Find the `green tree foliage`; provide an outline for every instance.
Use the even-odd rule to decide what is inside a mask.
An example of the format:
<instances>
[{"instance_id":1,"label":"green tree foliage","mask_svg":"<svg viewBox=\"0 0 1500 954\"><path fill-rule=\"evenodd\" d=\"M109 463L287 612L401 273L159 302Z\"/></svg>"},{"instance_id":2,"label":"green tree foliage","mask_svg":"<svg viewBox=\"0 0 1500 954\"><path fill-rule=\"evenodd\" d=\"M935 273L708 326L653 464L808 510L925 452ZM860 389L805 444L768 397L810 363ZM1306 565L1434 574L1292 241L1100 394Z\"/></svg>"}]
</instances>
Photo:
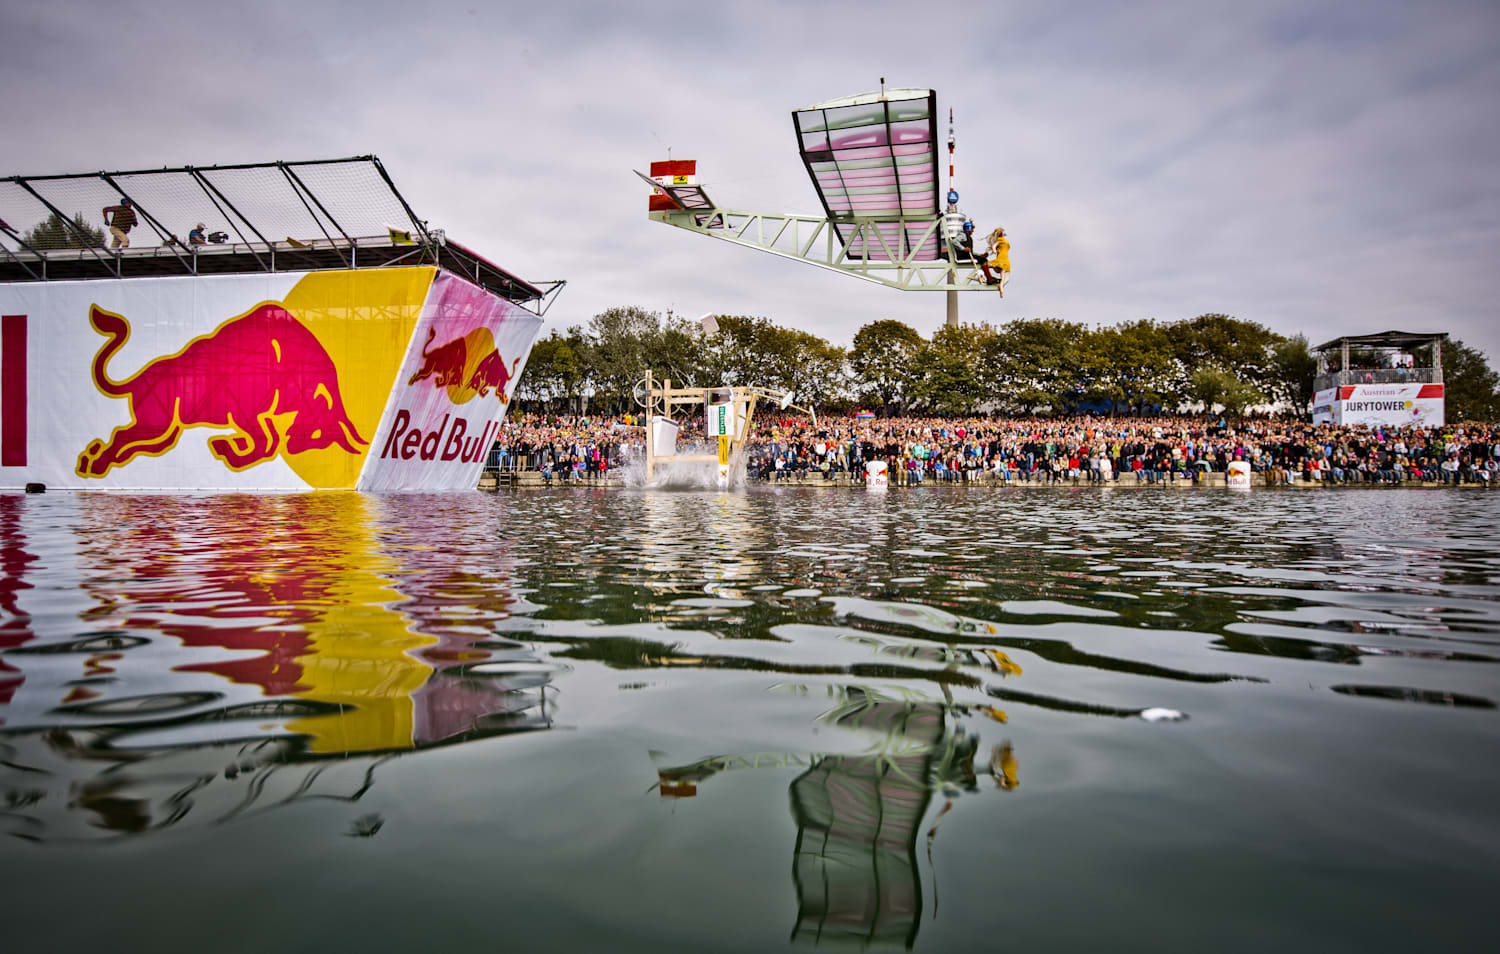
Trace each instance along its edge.
<instances>
[{"instance_id":1,"label":"green tree foliage","mask_svg":"<svg viewBox=\"0 0 1500 954\"><path fill-rule=\"evenodd\" d=\"M601 411L632 407L630 392L648 369L680 385L758 385L794 391L798 405L846 408L857 398L888 413L920 411L961 416L995 410L1007 412L1067 411L1086 401L1102 400L1115 412L1143 413L1158 406L1173 411L1192 401L1236 415L1274 399L1298 414L1306 414L1313 396L1314 363L1304 336L1285 338L1256 323L1213 313L1170 324L1144 320L1095 329L1055 319L1018 319L996 329L985 326L941 327L927 340L912 327L890 319L862 326L848 351L806 331L780 326L764 317L717 315L718 331L711 336L668 312L665 316L637 307L616 307L595 315L586 328L573 328L538 341L519 387L523 398L555 403L566 397L583 410L587 394ZM1482 354L1453 340L1443 346L1450 419L1500 420L1497 378Z\"/></svg>"},{"instance_id":2,"label":"green tree foliage","mask_svg":"<svg viewBox=\"0 0 1500 954\"><path fill-rule=\"evenodd\" d=\"M1207 413L1213 413L1217 406L1222 406L1230 416L1241 416L1247 407L1266 402L1266 395L1259 388L1228 371L1212 366L1204 366L1196 369L1191 376L1189 392L1194 399L1203 402Z\"/></svg>"},{"instance_id":3,"label":"green tree foliage","mask_svg":"<svg viewBox=\"0 0 1500 954\"><path fill-rule=\"evenodd\" d=\"M904 407L911 400L913 385L918 379L919 360L927 343L915 329L899 321L887 319L865 324L855 335L849 357L851 367L858 380L856 386L861 395L881 405L888 413L895 408Z\"/></svg>"},{"instance_id":4,"label":"green tree foliage","mask_svg":"<svg viewBox=\"0 0 1500 954\"><path fill-rule=\"evenodd\" d=\"M916 367L918 372L912 383L912 398L917 405L934 413L963 415L974 414L985 397L979 367L979 359L986 341L993 333L984 328L968 325L950 327L945 325L935 332L931 342L920 351Z\"/></svg>"},{"instance_id":5,"label":"green tree foliage","mask_svg":"<svg viewBox=\"0 0 1500 954\"><path fill-rule=\"evenodd\" d=\"M635 306L610 308L591 318L587 330L583 332L581 353L587 370L587 380L602 408L620 410L630 405L633 388L649 368L660 378L672 380L676 384L696 383L694 379L702 376L701 357L701 336L691 324L669 313L665 316Z\"/></svg>"},{"instance_id":6,"label":"green tree foliage","mask_svg":"<svg viewBox=\"0 0 1500 954\"><path fill-rule=\"evenodd\" d=\"M1489 365L1483 353L1455 339L1447 339L1441 345L1445 401L1445 418L1451 422L1500 420L1500 377Z\"/></svg>"},{"instance_id":7,"label":"green tree foliage","mask_svg":"<svg viewBox=\"0 0 1500 954\"><path fill-rule=\"evenodd\" d=\"M703 364L707 372L707 384L758 385L783 389L793 388L799 357L793 333L761 317L739 316L717 316L718 332L707 339Z\"/></svg>"},{"instance_id":8,"label":"green tree foliage","mask_svg":"<svg viewBox=\"0 0 1500 954\"><path fill-rule=\"evenodd\" d=\"M1258 323L1215 313L1201 316L1169 326L1176 356L1187 374L1201 367L1214 367L1230 372L1241 379L1259 385L1268 385L1273 377L1272 347L1281 337Z\"/></svg>"},{"instance_id":9,"label":"green tree foliage","mask_svg":"<svg viewBox=\"0 0 1500 954\"><path fill-rule=\"evenodd\" d=\"M986 342L983 358L988 374L986 380L988 395L1003 406L1030 414L1040 406L1059 406L1067 396L1076 393L1079 376L1079 346L1088 332L1086 326L1054 319L1018 319L1005 325Z\"/></svg>"},{"instance_id":10,"label":"green tree foliage","mask_svg":"<svg viewBox=\"0 0 1500 954\"><path fill-rule=\"evenodd\" d=\"M1178 369L1169 332L1151 321L1144 320L1083 332L1077 347L1078 387L1080 394L1109 402L1112 411L1127 408L1136 410L1163 405L1177 405L1182 397Z\"/></svg>"},{"instance_id":11,"label":"green tree foliage","mask_svg":"<svg viewBox=\"0 0 1500 954\"><path fill-rule=\"evenodd\" d=\"M1273 343L1271 348L1272 370L1266 390L1273 399L1286 405L1301 417L1310 414L1315 391L1316 361L1309 349L1308 341L1304 335L1299 334L1289 338L1283 338Z\"/></svg>"},{"instance_id":12,"label":"green tree foliage","mask_svg":"<svg viewBox=\"0 0 1500 954\"><path fill-rule=\"evenodd\" d=\"M703 381L702 356L702 335L697 326L668 312L655 331L649 335L642 349L642 358L646 367L662 370L674 380L684 383L698 383Z\"/></svg>"},{"instance_id":13,"label":"green tree foliage","mask_svg":"<svg viewBox=\"0 0 1500 954\"><path fill-rule=\"evenodd\" d=\"M22 241L33 248L40 250L73 248L106 247L104 231L88 224L82 212L75 213L70 223L54 212L22 235Z\"/></svg>"},{"instance_id":14,"label":"green tree foliage","mask_svg":"<svg viewBox=\"0 0 1500 954\"><path fill-rule=\"evenodd\" d=\"M761 317L733 316L716 316L719 331L705 340L702 360L707 384L753 385L793 391L799 404L810 402L820 406L840 398L848 385L847 352L808 332L781 327Z\"/></svg>"},{"instance_id":15,"label":"green tree foliage","mask_svg":"<svg viewBox=\"0 0 1500 954\"><path fill-rule=\"evenodd\" d=\"M1121 349L1119 353L1132 369L1131 387L1125 391L1124 399L1138 410L1144 410L1148 407L1175 407L1182 402L1180 374L1171 345L1171 335L1169 329L1150 320L1140 320L1120 325Z\"/></svg>"},{"instance_id":16,"label":"green tree foliage","mask_svg":"<svg viewBox=\"0 0 1500 954\"><path fill-rule=\"evenodd\" d=\"M847 402L852 380L849 371L848 350L833 345L821 338L802 331L793 331L797 349L801 356L794 375L792 389L797 396L796 402L804 406L823 407Z\"/></svg>"},{"instance_id":17,"label":"green tree foliage","mask_svg":"<svg viewBox=\"0 0 1500 954\"><path fill-rule=\"evenodd\" d=\"M660 315L638 307L613 307L591 318L586 333L590 343L589 353L590 377L599 397L615 403L628 394L647 369L646 354L650 339L660 330Z\"/></svg>"},{"instance_id":18,"label":"green tree foliage","mask_svg":"<svg viewBox=\"0 0 1500 954\"><path fill-rule=\"evenodd\" d=\"M579 328L571 328L566 337L554 330L550 335L535 342L517 386L517 396L524 399L551 403L580 396L586 371L583 353L586 349Z\"/></svg>"}]
</instances>

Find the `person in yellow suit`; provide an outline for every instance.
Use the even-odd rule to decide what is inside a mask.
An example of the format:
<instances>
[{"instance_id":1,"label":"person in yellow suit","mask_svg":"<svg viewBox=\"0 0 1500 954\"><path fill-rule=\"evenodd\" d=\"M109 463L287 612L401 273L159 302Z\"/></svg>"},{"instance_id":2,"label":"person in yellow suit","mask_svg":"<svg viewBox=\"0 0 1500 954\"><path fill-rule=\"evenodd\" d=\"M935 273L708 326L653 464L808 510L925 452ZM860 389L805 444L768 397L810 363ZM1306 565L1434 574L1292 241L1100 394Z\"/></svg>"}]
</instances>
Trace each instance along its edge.
<instances>
[{"instance_id":1,"label":"person in yellow suit","mask_svg":"<svg viewBox=\"0 0 1500 954\"><path fill-rule=\"evenodd\" d=\"M988 246L987 250L989 271L991 275L991 283L997 286L1002 298L1004 277L1011 271L1009 256L1010 245L1003 227L996 227L988 237Z\"/></svg>"}]
</instances>

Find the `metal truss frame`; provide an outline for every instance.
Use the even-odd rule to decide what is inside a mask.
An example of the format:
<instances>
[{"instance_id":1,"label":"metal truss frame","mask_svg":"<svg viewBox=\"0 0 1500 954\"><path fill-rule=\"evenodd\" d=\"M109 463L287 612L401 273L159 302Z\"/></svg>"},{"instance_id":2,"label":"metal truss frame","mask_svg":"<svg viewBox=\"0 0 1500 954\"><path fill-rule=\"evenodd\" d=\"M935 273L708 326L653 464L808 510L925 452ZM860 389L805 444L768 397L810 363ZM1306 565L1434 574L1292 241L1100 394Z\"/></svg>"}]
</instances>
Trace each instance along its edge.
<instances>
[{"instance_id":1,"label":"metal truss frame","mask_svg":"<svg viewBox=\"0 0 1500 954\"><path fill-rule=\"evenodd\" d=\"M993 291L979 279L977 267L971 260L958 260L950 246L945 257L927 261L916 257L920 246L934 238L945 222L942 215L873 218L853 217L836 219L786 213L767 213L712 208L706 211L687 209L660 210L647 213L653 221L905 291ZM861 243L866 250L878 250L887 257L883 260L872 260L849 254L850 247ZM887 236L881 225L898 225L895 236ZM903 241L912 234L912 242Z\"/></svg>"},{"instance_id":2,"label":"metal truss frame","mask_svg":"<svg viewBox=\"0 0 1500 954\"><path fill-rule=\"evenodd\" d=\"M564 288L565 281L527 282L453 240L417 216L376 155L362 155L336 159L173 167L121 171L0 177L0 198L25 195L53 215L73 240L64 248L36 248L14 227L0 220L0 282L59 280L367 268L435 263L543 317ZM156 240L123 248L107 248L61 208L57 186L94 179L105 183L113 194L131 201L143 236L154 231ZM164 222L176 218L191 222L211 208L238 241L195 245L182 241ZM385 234L361 234L354 223L374 199L400 206L396 225L384 224ZM281 183L273 189L261 181L234 179L231 174L258 171L274 171ZM162 196L164 187L177 187L160 205L147 208L137 183L150 183L154 195ZM289 212L304 238L274 239ZM303 177L315 166L324 170L321 194ZM370 182L365 172L372 169L380 183Z\"/></svg>"}]
</instances>

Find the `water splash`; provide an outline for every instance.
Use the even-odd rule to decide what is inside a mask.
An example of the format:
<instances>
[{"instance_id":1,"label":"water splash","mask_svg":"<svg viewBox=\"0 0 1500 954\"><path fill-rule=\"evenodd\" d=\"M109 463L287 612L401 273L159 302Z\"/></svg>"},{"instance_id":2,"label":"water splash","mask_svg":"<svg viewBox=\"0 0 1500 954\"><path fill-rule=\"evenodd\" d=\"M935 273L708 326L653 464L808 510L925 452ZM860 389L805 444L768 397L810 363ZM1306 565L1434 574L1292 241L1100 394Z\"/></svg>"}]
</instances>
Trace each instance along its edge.
<instances>
[{"instance_id":1,"label":"water splash","mask_svg":"<svg viewBox=\"0 0 1500 954\"><path fill-rule=\"evenodd\" d=\"M643 459L634 460L620 468L620 475L626 486L635 489L664 490L744 490L746 482L743 468L731 467L727 485L721 483L717 463L706 461L684 461L667 458L657 460L652 478L648 484L645 475L645 464ZM704 443L679 446L680 453L693 455L717 453L717 445Z\"/></svg>"}]
</instances>

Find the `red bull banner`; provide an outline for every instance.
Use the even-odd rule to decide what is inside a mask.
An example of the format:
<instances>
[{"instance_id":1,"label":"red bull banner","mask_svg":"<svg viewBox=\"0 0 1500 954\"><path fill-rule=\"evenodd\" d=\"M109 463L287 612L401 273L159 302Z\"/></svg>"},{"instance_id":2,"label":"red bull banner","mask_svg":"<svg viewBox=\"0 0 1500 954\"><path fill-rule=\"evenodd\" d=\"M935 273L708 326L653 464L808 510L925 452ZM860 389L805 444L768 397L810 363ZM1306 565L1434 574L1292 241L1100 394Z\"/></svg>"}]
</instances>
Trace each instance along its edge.
<instances>
[{"instance_id":1,"label":"red bull banner","mask_svg":"<svg viewBox=\"0 0 1500 954\"><path fill-rule=\"evenodd\" d=\"M528 312L450 273L441 272L432 283L380 427L381 440L373 447L360 484L361 489L374 490L473 488L541 322Z\"/></svg>"},{"instance_id":2,"label":"red bull banner","mask_svg":"<svg viewBox=\"0 0 1500 954\"><path fill-rule=\"evenodd\" d=\"M0 485L15 489L37 481L51 488L146 490L449 490L474 488L541 321L515 304L434 266L290 273L11 284L0 286Z\"/></svg>"}]
</instances>

